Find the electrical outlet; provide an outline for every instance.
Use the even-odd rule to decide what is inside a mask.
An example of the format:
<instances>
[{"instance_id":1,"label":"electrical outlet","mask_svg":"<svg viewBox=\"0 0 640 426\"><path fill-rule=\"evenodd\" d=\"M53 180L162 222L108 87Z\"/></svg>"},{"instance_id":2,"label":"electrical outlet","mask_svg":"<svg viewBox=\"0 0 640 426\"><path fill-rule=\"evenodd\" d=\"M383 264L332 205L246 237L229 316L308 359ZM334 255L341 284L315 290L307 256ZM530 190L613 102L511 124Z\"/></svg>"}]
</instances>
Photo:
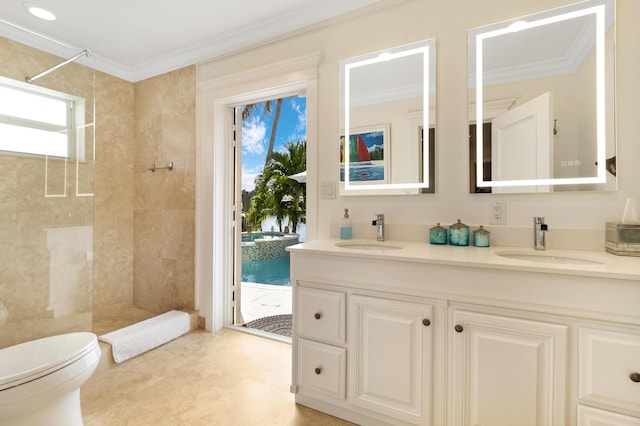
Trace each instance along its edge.
<instances>
[{"instance_id":1,"label":"electrical outlet","mask_svg":"<svg viewBox=\"0 0 640 426\"><path fill-rule=\"evenodd\" d=\"M491 207L491 216L490 223L492 224L501 225L506 224L506 201L494 201Z\"/></svg>"}]
</instances>

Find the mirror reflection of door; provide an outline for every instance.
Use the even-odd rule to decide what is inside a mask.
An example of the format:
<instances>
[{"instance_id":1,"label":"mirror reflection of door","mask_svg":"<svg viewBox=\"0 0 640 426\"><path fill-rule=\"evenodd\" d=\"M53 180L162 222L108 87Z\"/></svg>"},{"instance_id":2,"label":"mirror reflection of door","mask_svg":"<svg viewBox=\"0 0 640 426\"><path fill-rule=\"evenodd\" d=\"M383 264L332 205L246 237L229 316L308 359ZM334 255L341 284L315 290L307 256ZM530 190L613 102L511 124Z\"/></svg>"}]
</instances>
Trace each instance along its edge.
<instances>
[{"instance_id":1,"label":"mirror reflection of door","mask_svg":"<svg viewBox=\"0 0 640 426\"><path fill-rule=\"evenodd\" d=\"M552 95L549 91L496 117L492 121L492 147L491 174L494 181L512 181L532 179L547 179L552 177L553 152L552 148L553 130L553 110ZM503 187L497 186L492 189L497 193L516 192L549 192L551 188L547 185L535 185L530 187Z\"/></svg>"}]
</instances>

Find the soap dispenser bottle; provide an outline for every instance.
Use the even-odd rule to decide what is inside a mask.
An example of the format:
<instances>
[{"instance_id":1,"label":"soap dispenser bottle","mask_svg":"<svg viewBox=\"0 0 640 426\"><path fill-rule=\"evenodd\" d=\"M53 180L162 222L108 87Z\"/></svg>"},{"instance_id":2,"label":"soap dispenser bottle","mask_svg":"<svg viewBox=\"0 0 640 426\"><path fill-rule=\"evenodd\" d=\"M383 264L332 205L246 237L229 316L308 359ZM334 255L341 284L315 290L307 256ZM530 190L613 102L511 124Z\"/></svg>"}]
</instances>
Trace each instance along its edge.
<instances>
[{"instance_id":1,"label":"soap dispenser bottle","mask_svg":"<svg viewBox=\"0 0 640 426\"><path fill-rule=\"evenodd\" d=\"M349 216L348 209L344 209L344 215L340 222L340 239L347 240L352 239L352 221Z\"/></svg>"}]
</instances>

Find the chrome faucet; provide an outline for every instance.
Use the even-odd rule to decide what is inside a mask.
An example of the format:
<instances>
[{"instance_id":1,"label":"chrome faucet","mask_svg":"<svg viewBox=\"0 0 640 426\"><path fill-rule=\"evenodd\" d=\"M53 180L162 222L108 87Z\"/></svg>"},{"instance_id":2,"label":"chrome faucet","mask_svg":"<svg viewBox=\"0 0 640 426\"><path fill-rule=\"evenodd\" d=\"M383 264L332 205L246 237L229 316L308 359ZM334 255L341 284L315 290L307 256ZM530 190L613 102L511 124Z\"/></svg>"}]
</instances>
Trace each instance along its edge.
<instances>
[{"instance_id":1,"label":"chrome faucet","mask_svg":"<svg viewBox=\"0 0 640 426\"><path fill-rule=\"evenodd\" d=\"M377 216L376 220L372 221L372 225L377 227L376 228L377 241L384 241L384 214L377 214Z\"/></svg>"},{"instance_id":2,"label":"chrome faucet","mask_svg":"<svg viewBox=\"0 0 640 426\"><path fill-rule=\"evenodd\" d=\"M544 217L534 217L534 250L546 250L545 234L548 229L548 225L544 223Z\"/></svg>"}]
</instances>

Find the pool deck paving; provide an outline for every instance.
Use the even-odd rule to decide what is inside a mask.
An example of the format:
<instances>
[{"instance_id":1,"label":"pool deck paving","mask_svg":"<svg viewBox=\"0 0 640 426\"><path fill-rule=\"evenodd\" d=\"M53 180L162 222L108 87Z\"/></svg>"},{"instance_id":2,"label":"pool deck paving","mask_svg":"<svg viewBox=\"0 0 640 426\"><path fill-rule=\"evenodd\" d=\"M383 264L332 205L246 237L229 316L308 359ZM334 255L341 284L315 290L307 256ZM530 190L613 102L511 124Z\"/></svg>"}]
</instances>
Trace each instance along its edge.
<instances>
[{"instance_id":1,"label":"pool deck paving","mask_svg":"<svg viewBox=\"0 0 640 426\"><path fill-rule=\"evenodd\" d=\"M241 297L242 313L244 321L248 322L256 319L274 315L288 314L292 313L292 287L288 286L241 282Z\"/></svg>"}]
</instances>

